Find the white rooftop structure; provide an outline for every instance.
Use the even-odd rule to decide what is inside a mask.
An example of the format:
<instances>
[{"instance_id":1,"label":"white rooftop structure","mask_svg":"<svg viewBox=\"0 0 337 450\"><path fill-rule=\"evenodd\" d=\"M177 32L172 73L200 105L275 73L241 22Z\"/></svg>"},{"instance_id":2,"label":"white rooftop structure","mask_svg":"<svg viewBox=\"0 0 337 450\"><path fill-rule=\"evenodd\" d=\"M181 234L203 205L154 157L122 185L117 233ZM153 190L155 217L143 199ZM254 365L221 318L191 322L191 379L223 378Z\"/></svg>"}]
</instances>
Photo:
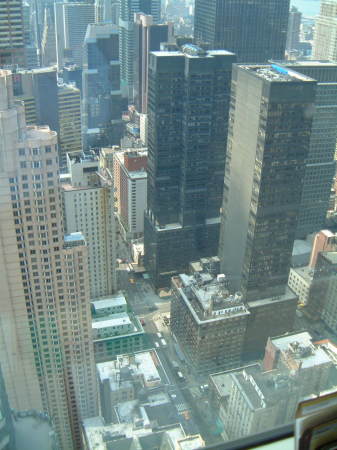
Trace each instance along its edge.
<instances>
[{"instance_id":1,"label":"white rooftop structure","mask_svg":"<svg viewBox=\"0 0 337 450\"><path fill-rule=\"evenodd\" d=\"M97 330L109 327L114 327L125 326L129 325L132 326L132 323L127 313L122 313L118 314L115 314L109 318L108 319L100 320L96 320L92 322L92 328Z\"/></svg>"},{"instance_id":2,"label":"white rooftop structure","mask_svg":"<svg viewBox=\"0 0 337 450\"><path fill-rule=\"evenodd\" d=\"M96 299L91 302L95 310L99 314L100 310L104 310L110 308L115 308L121 306L126 307L127 303L124 295L121 292L117 294L112 296L101 298Z\"/></svg>"},{"instance_id":3,"label":"white rooftop structure","mask_svg":"<svg viewBox=\"0 0 337 450\"><path fill-rule=\"evenodd\" d=\"M155 351L150 351L148 352L140 352L129 355L118 355L116 360L100 363L96 365L100 381L102 382L107 379L110 381L110 387L111 391L120 389L120 374L122 369L129 369L130 373L134 378L138 377L142 378L146 387L156 386L161 384L161 378L157 369L156 364L159 360Z\"/></svg>"},{"instance_id":4,"label":"white rooftop structure","mask_svg":"<svg viewBox=\"0 0 337 450\"><path fill-rule=\"evenodd\" d=\"M307 332L296 333L282 336L271 339L273 345L281 351L287 359L294 361L303 369L309 368L324 364L331 364L331 359L321 346L313 345L311 335Z\"/></svg>"}]
</instances>

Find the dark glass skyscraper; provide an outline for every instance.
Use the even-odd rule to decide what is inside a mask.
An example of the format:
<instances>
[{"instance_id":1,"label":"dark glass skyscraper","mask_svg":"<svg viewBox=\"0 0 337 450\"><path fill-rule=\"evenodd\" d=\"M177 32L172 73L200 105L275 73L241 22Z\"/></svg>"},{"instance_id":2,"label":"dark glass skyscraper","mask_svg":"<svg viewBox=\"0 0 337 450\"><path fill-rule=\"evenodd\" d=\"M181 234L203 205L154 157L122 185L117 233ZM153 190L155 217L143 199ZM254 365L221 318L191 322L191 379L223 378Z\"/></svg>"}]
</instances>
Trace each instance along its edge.
<instances>
[{"instance_id":1,"label":"dark glass skyscraper","mask_svg":"<svg viewBox=\"0 0 337 450\"><path fill-rule=\"evenodd\" d=\"M316 82L307 76L274 65L256 66L243 66L234 66L233 74L227 155L230 161L226 168L220 251L222 271L230 276L234 288L243 291L247 300L253 300L282 295L286 288L301 199L306 159L309 149L312 120L314 109Z\"/></svg>"},{"instance_id":2,"label":"dark glass skyscraper","mask_svg":"<svg viewBox=\"0 0 337 450\"><path fill-rule=\"evenodd\" d=\"M100 146L119 145L122 132L122 104L120 84L119 42L118 29L110 23L104 24L89 24L84 43L83 93L83 108L84 142L86 147L95 146Z\"/></svg>"},{"instance_id":3,"label":"dark glass skyscraper","mask_svg":"<svg viewBox=\"0 0 337 450\"><path fill-rule=\"evenodd\" d=\"M145 218L145 264L157 286L168 284L171 276L186 270L188 263L201 257L216 254L218 243L225 160L231 72L232 64L235 60L235 55L223 50L205 52L199 48L189 44L183 47L184 52L154 52L150 53L149 73L148 114L149 118L148 139L148 208Z\"/></svg>"},{"instance_id":4,"label":"dark glass skyscraper","mask_svg":"<svg viewBox=\"0 0 337 450\"><path fill-rule=\"evenodd\" d=\"M210 48L221 49L227 49L235 53L239 62L261 63L267 61L271 58L283 58L286 44L289 8L289 0L195 0L195 13L194 36L197 43L208 43Z\"/></svg>"}]
</instances>

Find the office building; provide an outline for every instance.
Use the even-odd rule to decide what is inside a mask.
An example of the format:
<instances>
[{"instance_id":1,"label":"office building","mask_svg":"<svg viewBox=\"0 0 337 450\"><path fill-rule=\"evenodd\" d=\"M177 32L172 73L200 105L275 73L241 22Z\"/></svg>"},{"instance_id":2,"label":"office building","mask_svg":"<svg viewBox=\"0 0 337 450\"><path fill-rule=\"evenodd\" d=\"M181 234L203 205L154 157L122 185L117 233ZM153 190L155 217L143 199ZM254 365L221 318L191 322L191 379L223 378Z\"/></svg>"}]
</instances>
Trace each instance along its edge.
<instances>
[{"instance_id":1,"label":"office building","mask_svg":"<svg viewBox=\"0 0 337 450\"><path fill-rule=\"evenodd\" d=\"M0 74L1 92L0 102L1 140L0 166L1 216L0 274L2 291L0 308L1 312L0 355L5 384L11 407L20 410L34 409L46 412L53 422L62 449L66 450L78 447L80 438L80 421L97 413L94 355L91 334L87 256L87 247L82 234L64 236L62 206L59 190L57 135L47 127L25 127L23 106L14 102L11 72L3 70Z\"/></svg>"},{"instance_id":2,"label":"office building","mask_svg":"<svg viewBox=\"0 0 337 450\"><path fill-rule=\"evenodd\" d=\"M41 46L41 62L43 67L47 67L51 65L57 65L56 46L55 18L54 9L52 5L45 6L43 29L42 33Z\"/></svg>"},{"instance_id":3,"label":"office building","mask_svg":"<svg viewBox=\"0 0 337 450\"><path fill-rule=\"evenodd\" d=\"M337 15L337 0L322 0L320 4L320 12L315 21L315 26L313 48L313 58L319 60L328 60L333 61L337 60L337 43L335 37L337 29L336 15Z\"/></svg>"},{"instance_id":4,"label":"office building","mask_svg":"<svg viewBox=\"0 0 337 450\"><path fill-rule=\"evenodd\" d=\"M16 450L15 441L15 435L14 431L12 414L7 395L2 373L0 368L0 417L1 421L0 436L0 450Z\"/></svg>"},{"instance_id":5,"label":"office building","mask_svg":"<svg viewBox=\"0 0 337 450\"><path fill-rule=\"evenodd\" d=\"M84 41L83 89L83 110L84 136L85 148L119 145L123 129L122 116L123 108L120 85L119 39L117 27L109 23L104 24L92 24L88 26Z\"/></svg>"},{"instance_id":6,"label":"office building","mask_svg":"<svg viewBox=\"0 0 337 450\"><path fill-rule=\"evenodd\" d=\"M19 65L23 68L25 66L24 49L23 5L21 0L5 0L0 3L0 66L9 65Z\"/></svg>"},{"instance_id":7,"label":"office building","mask_svg":"<svg viewBox=\"0 0 337 450\"><path fill-rule=\"evenodd\" d=\"M290 268L288 283L289 288L298 296L299 305L303 306L307 304L309 296L311 286L313 278L314 270L308 266L292 268Z\"/></svg>"},{"instance_id":8,"label":"office building","mask_svg":"<svg viewBox=\"0 0 337 450\"><path fill-rule=\"evenodd\" d=\"M318 256L320 252L329 252L337 250L337 235L329 230L322 230L315 235L313 242L312 250L311 252L309 265L311 269L315 268Z\"/></svg>"},{"instance_id":9,"label":"office building","mask_svg":"<svg viewBox=\"0 0 337 450\"><path fill-rule=\"evenodd\" d=\"M120 3L120 0L95 0L95 23L105 23L109 22L117 26L119 25Z\"/></svg>"},{"instance_id":10,"label":"office building","mask_svg":"<svg viewBox=\"0 0 337 450\"><path fill-rule=\"evenodd\" d=\"M161 9L161 0L121 0L120 3L119 30L119 58L121 65L121 80L123 96L130 99L132 101L133 97L134 69L135 45L134 14L140 12L152 16L155 24L160 23Z\"/></svg>"},{"instance_id":11,"label":"office building","mask_svg":"<svg viewBox=\"0 0 337 450\"><path fill-rule=\"evenodd\" d=\"M81 97L79 89L71 85L58 83L56 67L55 67L42 68L30 70L18 70L13 76L15 96L24 103L26 119L27 124L47 125L58 134L59 162L60 168L64 171L67 165L66 158L66 152L82 151L81 116Z\"/></svg>"},{"instance_id":12,"label":"office building","mask_svg":"<svg viewBox=\"0 0 337 450\"><path fill-rule=\"evenodd\" d=\"M57 62L58 70L61 70L66 64L76 64L82 67L83 61L83 44L88 25L95 22L95 8L93 3L85 2L69 2L67 3L56 3L54 4L56 42Z\"/></svg>"},{"instance_id":13,"label":"office building","mask_svg":"<svg viewBox=\"0 0 337 450\"><path fill-rule=\"evenodd\" d=\"M150 53L149 74L149 92L152 96L148 103L148 199L144 225L145 265L157 287L169 284L171 276L182 273L187 269L189 262L217 253L220 223L220 209L222 201L230 91L231 69L236 56L224 50L206 51L187 43L181 52L154 52Z\"/></svg>"},{"instance_id":14,"label":"office building","mask_svg":"<svg viewBox=\"0 0 337 450\"><path fill-rule=\"evenodd\" d=\"M190 276L183 274L172 278L173 298L171 304L171 330L193 369L197 373L207 374L240 366L245 337L245 332L249 316L249 312L242 300L241 294L230 295L227 288L225 275L219 275L214 279L210 273L196 273Z\"/></svg>"},{"instance_id":15,"label":"office building","mask_svg":"<svg viewBox=\"0 0 337 450\"><path fill-rule=\"evenodd\" d=\"M284 58L287 34L289 7L290 0L253 0L248 2L244 0L195 0L194 27L194 38L196 43L201 45L205 42L211 49L225 49L237 54L237 62L254 63L265 63L271 58Z\"/></svg>"},{"instance_id":16,"label":"office building","mask_svg":"<svg viewBox=\"0 0 337 450\"><path fill-rule=\"evenodd\" d=\"M324 317L330 324L330 329L335 327L331 325L336 321L335 314L334 300L336 280L337 262L337 251L328 251L326 252L320 252L318 255L316 265L313 273L313 277L308 297L307 305L304 311L312 320L316 321L321 319L324 311ZM330 313L333 314L330 321L328 316Z\"/></svg>"},{"instance_id":17,"label":"office building","mask_svg":"<svg viewBox=\"0 0 337 450\"><path fill-rule=\"evenodd\" d=\"M94 339L95 362L101 362L110 361L118 355L137 352L145 349L148 345L144 330L139 320L128 307L125 297L121 291L114 295L96 299L91 302L92 314L92 327Z\"/></svg>"},{"instance_id":18,"label":"office building","mask_svg":"<svg viewBox=\"0 0 337 450\"><path fill-rule=\"evenodd\" d=\"M59 130L58 134L59 140L59 161L60 167L64 170L67 165L67 153L74 152L80 152L82 148L81 117L81 94L79 89L73 85L59 84L57 93L58 99L58 116Z\"/></svg>"},{"instance_id":19,"label":"office building","mask_svg":"<svg viewBox=\"0 0 337 450\"><path fill-rule=\"evenodd\" d=\"M173 42L173 23L165 24L154 24L152 16L141 13L135 13L135 44L134 67L134 92L133 96L136 109L140 113L147 113L148 81L148 71L149 55L151 51L157 51L161 50L161 42Z\"/></svg>"},{"instance_id":20,"label":"office building","mask_svg":"<svg viewBox=\"0 0 337 450\"><path fill-rule=\"evenodd\" d=\"M289 13L288 26L287 38L286 43L286 50L288 54L294 50L298 50L299 46L300 38L300 30L302 17L302 13L294 6L292 6Z\"/></svg>"},{"instance_id":21,"label":"office building","mask_svg":"<svg viewBox=\"0 0 337 450\"><path fill-rule=\"evenodd\" d=\"M226 168L219 255L221 260L221 271L228 275L235 290L241 290L248 301L278 297L285 294L301 201L302 186L305 174L305 165L308 152L314 107L316 82L305 75L273 65L234 66L233 73L233 91L231 108L228 147L230 162ZM297 143L295 148L292 144L295 139Z\"/></svg>"},{"instance_id":22,"label":"office building","mask_svg":"<svg viewBox=\"0 0 337 450\"><path fill-rule=\"evenodd\" d=\"M63 68L63 71L61 72L62 76L61 77L64 83L67 84L75 84L78 89L82 92L82 68L78 66L74 65L70 65Z\"/></svg>"},{"instance_id":23,"label":"office building","mask_svg":"<svg viewBox=\"0 0 337 450\"><path fill-rule=\"evenodd\" d=\"M129 240L136 239L142 237L144 232L144 213L146 209L147 199L147 174L146 170L147 164L147 149L131 149L124 151L116 151L114 154L114 179L117 215L120 224L120 228L124 239Z\"/></svg>"},{"instance_id":24,"label":"office building","mask_svg":"<svg viewBox=\"0 0 337 450\"><path fill-rule=\"evenodd\" d=\"M116 248L113 181L111 175L108 171L99 171L99 158L91 151L90 153L68 154L68 174L63 176L62 191L64 203L65 219L65 228L68 234L80 229L83 233L88 246L90 291L91 299L112 294L116 289L116 275L115 270Z\"/></svg>"},{"instance_id":25,"label":"office building","mask_svg":"<svg viewBox=\"0 0 337 450\"><path fill-rule=\"evenodd\" d=\"M335 125L337 121L337 63L322 61L298 61L293 63L287 63L288 68L313 78L317 81L316 97L309 150L306 163L305 176L303 182L301 203L296 234L297 238L304 238L309 234L324 229L329 204L331 188L336 168L334 157L335 153L337 134Z\"/></svg>"}]
</instances>

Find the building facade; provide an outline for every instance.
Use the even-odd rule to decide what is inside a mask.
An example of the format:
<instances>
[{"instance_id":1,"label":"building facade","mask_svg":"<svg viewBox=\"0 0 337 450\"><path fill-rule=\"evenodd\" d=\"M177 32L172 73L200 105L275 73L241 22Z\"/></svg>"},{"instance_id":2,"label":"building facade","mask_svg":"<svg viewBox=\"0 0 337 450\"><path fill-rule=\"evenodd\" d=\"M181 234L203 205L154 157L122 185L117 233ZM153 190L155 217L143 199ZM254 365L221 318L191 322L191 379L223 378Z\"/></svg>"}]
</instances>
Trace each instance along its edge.
<instances>
[{"instance_id":1,"label":"building facade","mask_svg":"<svg viewBox=\"0 0 337 450\"><path fill-rule=\"evenodd\" d=\"M152 16L154 23L159 23L161 14L161 0L121 0L120 3L119 28L119 58L121 65L121 81L123 96L132 100L133 96L133 85L134 79L133 75L134 69L135 43L134 14L140 12Z\"/></svg>"},{"instance_id":2,"label":"building facade","mask_svg":"<svg viewBox=\"0 0 337 450\"><path fill-rule=\"evenodd\" d=\"M299 46L300 36L300 30L302 17L302 13L294 6L292 6L289 13L288 28L287 38L286 43L286 49L289 54L292 50L297 50Z\"/></svg>"},{"instance_id":3,"label":"building facade","mask_svg":"<svg viewBox=\"0 0 337 450\"><path fill-rule=\"evenodd\" d=\"M157 51L161 50L160 45L164 42L173 42L173 23L165 24L154 24L153 17L142 13L135 13L135 47L134 70L133 97L136 108L139 113L146 114L147 110L148 84L148 71L149 55L151 51Z\"/></svg>"},{"instance_id":4,"label":"building facade","mask_svg":"<svg viewBox=\"0 0 337 450\"><path fill-rule=\"evenodd\" d=\"M135 150L117 151L114 154L114 178L117 214L124 240L136 239L142 237L144 232L144 213L146 209L147 199L147 174L146 170L147 164L147 150L143 149L133 149Z\"/></svg>"},{"instance_id":5,"label":"building facade","mask_svg":"<svg viewBox=\"0 0 337 450\"><path fill-rule=\"evenodd\" d=\"M12 414L7 395L2 373L0 368L0 419L1 423L0 432L0 450L16 450L15 439Z\"/></svg>"},{"instance_id":6,"label":"building facade","mask_svg":"<svg viewBox=\"0 0 337 450\"><path fill-rule=\"evenodd\" d=\"M303 238L310 233L317 232L324 228L327 214L329 207L330 194L336 167L334 158L336 145L337 131L335 125L337 118L337 64L332 62L316 61L299 61L294 63L288 63L287 67L317 80L317 86L315 106L315 112L313 119L309 150L306 163L305 176L303 182L301 203L296 234L297 238Z\"/></svg>"},{"instance_id":7,"label":"building facade","mask_svg":"<svg viewBox=\"0 0 337 450\"><path fill-rule=\"evenodd\" d=\"M92 299L112 294L116 289L116 275L115 271L116 249L113 180L108 171L100 171L99 159L94 153L68 154L68 180L65 175L62 185L62 191L64 203L65 221L65 228L68 234L80 229L83 233L88 246L90 293Z\"/></svg>"},{"instance_id":8,"label":"building facade","mask_svg":"<svg viewBox=\"0 0 337 450\"><path fill-rule=\"evenodd\" d=\"M236 54L238 62L253 63L261 63L266 62L271 58L283 58L285 50L287 33L289 9L289 0L255 0L247 2L246 0L196 0L195 4L194 25L194 37L197 44L205 43L212 49L225 49Z\"/></svg>"},{"instance_id":9,"label":"building facade","mask_svg":"<svg viewBox=\"0 0 337 450\"><path fill-rule=\"evenodd\" d=\"M225 275L219 275L215 279L208 273L197 273L191 276L182 274L172 278L173 298L171 304L171 330L194 371L198 373L208 374L240 366L244 343L245 333L250 313L242 301L240 294L230 295L227 289Z\"/></svg>"},{"instance_id":10,"label":"building facade","mask_svg":"<svg viewBox=\"0 0 337 450\"><path fill-rule=\"evenodd\" d=\"M52 421L58 436L60 447L65 450L78 447L80 440L80 422L83 418L93 416L97 411L94 356L91 336L87 255L87 249L83 236L64 237L62 206L59 189L57 135L47 127L25 127L23 106L15 104L12 93L12 78L10 72L2 71L0 75L1 90L0 113L2 146L0 154L1 234L0 256L2 293L0 301L1 319L0 356L6 388L11 406L17 410L34 409L46 412Z\"/></svg>"},{"instance_id":11,"label":"building facade","mask_svg":"<svg viewBox=\"0 0 337 450\"><path fill-rule=\"evenodd\" d=\"M307 76L272 65L253 66L235 66L233 72L232 97L227 154L230 160L226 168L219 255L221 259L221 270L229 276L235 289L242 290L248 301L282 296L286 289L301 200L302 187L305 174L305 165L310 143L310 137L314 107L316 82ZM292 146L295 139L298 146Z\"/></svg>"},{"instance_id":12,"label":"building facade","mask_svg":"<svg viewBox=\"0 0 337 450\"><path fill-rule=\"evenodd\" d=\"M0 5L0 66L9 65L19 65L25 67L24 41L23 7L22 0L3 0Z\"/></svg>"},{"instance_id":13,"label":"building facade","mask_svg":"<svg viewBox=\"0 0 337 450\"><path fill-rule=\"evenodd\" d=\"M171 276L186 271L189 262L217 254L220 222L220 209L222 201L230 91L231 69L236 56L223 50L206 51L188 43L182 52L154 52L150 53L149 76L148 129L148 198L144 224L145 264L156 286L168 285Z\"/></svg>"},{"instance_id":14,"label":"building facade","mask_svg":"<svg viewBox=\"0 0 337 450\"><path fill-rule=\"evenodd\" d=\"M82 66L83 62L83 44L88 25L95 22L95 7L93 3L87 2L70 2L66 3L55 3L54 7L55 21L56 44L57 62L58 70L62 70L65 65L70 63Z\"/></svg>"},{"instance_id":15,"label":"building facade","mask_svg":"<svg viewBox=\"0 0 337 450\"><path fill-rule=\"evenodd\" d=\"M120 84L119 39L118 32L118 28L110 23L103 24L90 24L85 35L84 44L83 87L83 121L84 127L83 131L85 148L119 145L123 130L122 115L123 108L121 95Z\"/></svg>"},{"instance_id":16,"label":"building facade","mask_svg":"<svg viewBox=\"0 0 337 450\"><path fill-rule=\"evenodd\" d=\"M315 27L313 49L313 58L319 60L326 60L335 61L337 58L337 45L335 37L337 29L337 23L336 19L337 11L337 2L334 0L322 0L320 4L320 12L315 21Z\"/></svg>"}]
</instances>

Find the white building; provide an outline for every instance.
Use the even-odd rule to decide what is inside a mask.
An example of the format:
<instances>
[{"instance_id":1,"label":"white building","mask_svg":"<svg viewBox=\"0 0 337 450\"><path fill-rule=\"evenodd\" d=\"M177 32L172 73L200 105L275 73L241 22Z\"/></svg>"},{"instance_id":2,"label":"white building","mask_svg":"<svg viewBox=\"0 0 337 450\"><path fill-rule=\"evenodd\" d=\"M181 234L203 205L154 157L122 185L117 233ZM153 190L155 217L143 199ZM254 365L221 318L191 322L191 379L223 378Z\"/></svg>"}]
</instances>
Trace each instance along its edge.
<instances>
[{"instance_id":1,"label":"white building","mask_svg":"<svg viewBox=\"0 0 337 450\"><path fill-rule=\"evenodd\" d=\"M313 59L324 60L331 60L335 61L337 58L337 43L336 39L337 25L337 4L336 0L321 0L320 14L315 21L315 29L313 51Z\"/></svg>"},{"instance_id":2,"label":"white building","mask_svg":"<svg viewBox=\"0 0 337 450\"><path fill-rule=\"evenodd\" d=\"M91 299L112 294L116 289L116 275L115 271L116 249L116 242L114 208L114 196L111 172L107 169L99 169L99 158L92 153L68 154L68 168L69 174L68 183L64 180L62 187L65 216L65 227L68 233L80 231L84 234L89 250L89 271Z\"/></svg>"},{"instance_id":3,"label":"white building","mask_svg":"<svg viewBox=\"0 0 337 450\"><path fill-rule=\"evenodd\" d=\"M310 289L312 283L314 271L310 266L304 266L306 267L290 268L288 283L289 288L298 296L299 303L305 305L308 300Z\"/></svg>"},{"instance_id":4,"label":"white building","mask_svg":"<svg viewBox=\"0 0 337 450\"><path fill-rule=\"evenodd\" d=\"M144 213L147 203L147 174L146 170L147 164L147 149L131 149L133 150L120 151L114 152L114 177L117 213L123 235L126 240L136 239L143 236L144 228Z\"/></svg>"}]
</instances>

